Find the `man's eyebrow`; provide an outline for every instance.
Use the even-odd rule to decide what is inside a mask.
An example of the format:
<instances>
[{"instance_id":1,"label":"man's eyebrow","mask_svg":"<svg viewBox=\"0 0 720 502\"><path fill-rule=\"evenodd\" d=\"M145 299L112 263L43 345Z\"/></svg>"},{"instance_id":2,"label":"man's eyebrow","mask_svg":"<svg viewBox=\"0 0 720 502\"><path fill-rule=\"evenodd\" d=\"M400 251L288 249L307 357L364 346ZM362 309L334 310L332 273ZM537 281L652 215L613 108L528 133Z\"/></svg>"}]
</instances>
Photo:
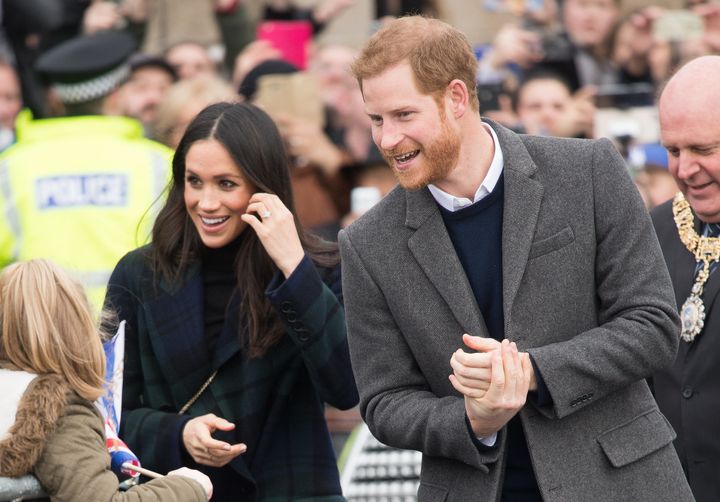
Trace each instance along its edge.
<instances>
[{"instance_id":1,"label":"man's eyebrow","mask_svg":"<svg viewBox=\"0 0 720 502\"><path fill-rule=\"evenodd\" d=\"M386 113L387 115L391 115L396 114L401 112L412 111L415 109L411 104L409 104L405 105L399 106L387 111ZM383 114L377 113L366 112L368 116L380 116Z\"/></svg>"}]
</instances>

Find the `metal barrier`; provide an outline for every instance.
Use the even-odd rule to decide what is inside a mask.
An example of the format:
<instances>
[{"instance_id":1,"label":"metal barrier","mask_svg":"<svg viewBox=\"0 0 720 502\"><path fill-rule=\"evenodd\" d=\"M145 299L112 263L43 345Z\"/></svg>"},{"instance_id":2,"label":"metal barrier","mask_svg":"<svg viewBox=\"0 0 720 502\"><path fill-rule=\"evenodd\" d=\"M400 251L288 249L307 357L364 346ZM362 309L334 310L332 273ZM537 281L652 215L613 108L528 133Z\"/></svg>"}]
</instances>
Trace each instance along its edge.
<instances>
[{"instance_id":1,"label":"metal barrier","mask_svg":"<svg viewBox=\"0 0 720 502\"><path fill-rule=\"evenodd\" d=\"M370 432L364 423L359 425L348 440L341 456L341 485L348 502L416 502L420 475L422 454L420 452L393 448L378 441Z\"/></svg>"},{"instance_id":2,"label":"metal barrier","mask_svg":"<svg viewBox=\"0 0 720 502\"><path fill-rule=\"evenodd\" d=\"M31 475L27 475L16 478L0 477L0 501L16 501L26 499L38 498L47 496L36 478Z\"/></svg>"},{"instance_id":3,"label":"metal barrier","mask_svg":"<svg viewBox=\"0 0 720 502\"><path fill-rule=\"evenodd\" d=\"M10 501L15 502L27 499L32 499L45 497L49 497L44 491L37 479L31 475L14 478L0 477L0 502L6 502ZM127 479L119 483L119 489L124 492L138 483L138 477Z\"/></svg>"}]
</instances>

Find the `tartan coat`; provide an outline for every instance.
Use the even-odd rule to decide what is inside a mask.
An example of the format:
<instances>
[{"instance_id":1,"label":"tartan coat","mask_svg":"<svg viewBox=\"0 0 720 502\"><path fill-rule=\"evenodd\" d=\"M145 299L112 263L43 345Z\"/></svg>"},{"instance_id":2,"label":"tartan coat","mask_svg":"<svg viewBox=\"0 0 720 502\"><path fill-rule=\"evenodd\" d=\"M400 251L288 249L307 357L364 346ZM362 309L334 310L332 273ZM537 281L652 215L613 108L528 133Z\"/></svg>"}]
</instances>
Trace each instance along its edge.
<instances>
[{"instance_id":1,"label":"tartan coat","mask_svg":"<svg viewBox=\"0 0 720 502\"><path fill-rule=\"evenodd\" d=\"M202 265L191 266L178 286L154 279L147 246L130 252L120 260L109 281L106 306L118 313L118 320L127 320L122 413L120 434L146 467L163 472L185 466L199 469L211 477L215 490L213 501L233 500L273 501L304 500L343 501L333 447L324 417L324 402L344 410L357 404L358 398L349 358L338 266L333 270L317 269L307 255L287 281L278 273L265 292L287 327L287 335L262 357L249 359L242 349L239 333L238 302L231 304L214 352L210 354L204 336ZM212 413L236 424L233 432L217 431L213 437L233 443L244 442L248 450L221 469L196 465L182 444L182 428L190 418ZM177 411L192 398L216 368L217 377L183 416Z\"/></svg>"}]
</instances>

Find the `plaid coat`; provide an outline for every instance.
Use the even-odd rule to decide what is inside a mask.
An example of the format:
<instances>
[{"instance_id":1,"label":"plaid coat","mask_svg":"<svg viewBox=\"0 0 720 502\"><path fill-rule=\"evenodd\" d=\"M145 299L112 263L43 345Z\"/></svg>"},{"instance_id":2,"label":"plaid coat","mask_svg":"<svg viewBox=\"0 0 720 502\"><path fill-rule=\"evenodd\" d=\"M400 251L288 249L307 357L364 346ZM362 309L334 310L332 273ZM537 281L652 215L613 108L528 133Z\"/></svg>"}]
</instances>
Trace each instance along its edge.
<instances>
[{"instance_id":1,"label":"plaid coat","mask_svg":"<svg viewBox=\"0 0 720 502\"><path fill-rule=\"evenodd\" d=\"M325 274L331 277L326 285L308 256L286 281L278 274L265 292L287 326L287 335L261 358L248 359L241 349L237 316L238 304L231 305L214 353L210 353L204 338L203 283L199 264L188 271L181 285L172 287L162 280L155 284L147 257L147 248L140 248L124 256L116 267L109 282L106 305L117 312L120 320L127 320L121 435L147 468L165 472L183 466L200 469L211 477L215 486L213 501L233 500L282 501L307 499L329 501L343 500L334 452L324 417L324 402L344 410L357 404L358 397L349 359L338 268ZM190 418L211 412L236 424L234 431L215 433L215 437L233 443L244 442L249 449L222 468L199 467L184 450L181 438L183 426ZM177 412L197 392L215 369L218 375L184 416Z\"/></svg>"}]
</instances>

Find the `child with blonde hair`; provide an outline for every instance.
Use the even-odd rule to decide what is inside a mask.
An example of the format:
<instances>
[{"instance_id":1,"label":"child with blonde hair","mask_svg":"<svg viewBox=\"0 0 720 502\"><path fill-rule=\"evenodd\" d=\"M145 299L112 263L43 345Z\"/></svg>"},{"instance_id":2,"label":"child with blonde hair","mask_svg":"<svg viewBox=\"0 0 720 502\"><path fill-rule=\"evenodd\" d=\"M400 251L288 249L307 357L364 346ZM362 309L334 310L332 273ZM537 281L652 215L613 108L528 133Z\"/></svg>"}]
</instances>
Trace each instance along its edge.
<instances>
[{"instance_id":1,"label":"child with blonde hair","mask_svg":"<svg viewBox=\"0 0 720 502\"><path fill-rule=\"evenodd\" d=\"M185 468L172 471L169 475L132 488L125 492L119 490L117 477L110 469L110 457L105 445L103 421L93 402L104 393L105 359L99 334L82 287L57 266L46 260L38 259L11 265L0 274L0 390L0 469L0 476L15 477L33 473L53 501L105 500L110 501L153 501L206 502L212 494L212 484L205 474Z\"/></svg>"}]
</instances>

